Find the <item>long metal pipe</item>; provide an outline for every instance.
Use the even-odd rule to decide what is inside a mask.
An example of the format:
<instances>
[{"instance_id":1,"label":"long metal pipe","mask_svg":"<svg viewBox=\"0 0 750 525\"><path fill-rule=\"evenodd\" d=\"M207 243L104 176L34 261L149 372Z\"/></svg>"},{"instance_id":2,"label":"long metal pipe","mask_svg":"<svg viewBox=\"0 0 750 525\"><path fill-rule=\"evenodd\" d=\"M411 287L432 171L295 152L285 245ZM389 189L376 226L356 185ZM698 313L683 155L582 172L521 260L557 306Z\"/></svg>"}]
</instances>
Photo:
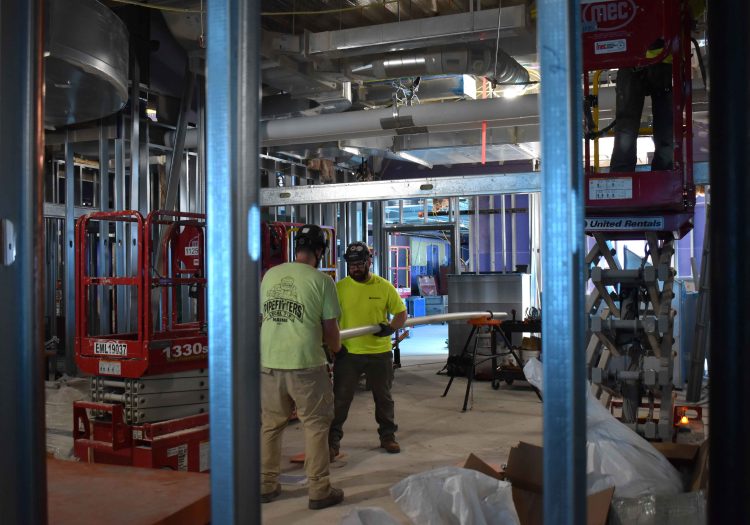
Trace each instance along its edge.
<instances>
[{"instance_id":1,"label":"long metal pipe","mask_svg":"<svg viewBox=\"0 0 750 525\"><path fill-rule=\"evenodd\" d=\"M507 234L506 207L506 195L504 194L500 197L502 198L501 209L501 217L502 239L502 261L503 267L502 272L505 273L508 271L507 266ZM511 267L510 271L514 271L515 267Z\"/></svg>"},{"instance_id":2,"label":"long metal pipe","mask_svg":"<svg viewBox=\"0 0 750 525\"><path fill-rule=\"evenodd\" d=\"M745 0L728 0L708 3L708 21L711 88L710 97L710 169L716 176L711 185L712 211L708 235L711 235L710 270L711 375L710 396L711 427L708 514L708 523L747 523L747 503L750 499L750 448L748 444L750 420L747 416L747 408L750 404L750 383L746 378L750 365L750 332L747 325L747 299L750 294L750 230L746 227L750 219L750 180L746 174L750 162L750 89L750 62L746 59L750 49L750 4Z\"/></svg>"},{"instance_id":3,"label":"long metal pipe","mask_svg":"<svg viewBox=\"0 0 750 525\"><path fill-rule=\"evenodd\" d=\"M3 523L40 525L47 523L47 509L44 405L42 335L44 276L42 201L42 183L44 148L43 107L43 36L44 2L40 0L1 0L0 7L0 153L4 168L0 174L2 189L0 194L0 326L0 413L4 421L0 435L0 519Z\"/></svg>"},{"instance_id":4,"label":"long metal pipe","mask_svg":"<svg viewBox=\"0 0 750 525\"><path fill-rule=\"evenodd\" d=\"M109 211L109 140L106 133L106 127L103 120L100 123L99 152L99 208L103 211ZM109 269L108 245L110 241L109 236L110 222L100 220L99 231L97 264L98 266L98 275L108 275ZM109 333L110 311L110 296L106 287L98 286L98 303L97 314L99 318L99 334Z\"/></svg>"},{"instance_id":5,"label":"long metal pipe","mask_svg":"<svg viewBox=\"0 0 750 525\"><path fill-rule=\"evenodd\" d=\"M182 168L185 137L185 133L187 129L188 113L191 109L194 89L196 82L196 75L191 69L189 59L185 69L184 83L177 123L175 142L169 162L167 173L167 182L166 201L163 208L170 211L177 209L177 196ZM195 132L199 134L197 127ZM183 211L189 208L186 207Z\"/></svg>"},{"instance_id":6,"label":"long metal pipe","mask_svg":"<svg viewBox=\"0 0 750 525\"><path fill-rule=\"evenodd\" d=\"M492 213L488 216L489 232L489 248L490 262L489 271L492 272L496 271L496 251L495 232L496 214ZM489 195L489 210L495 211L495 195Z\"/></svg>"},{"instance_id":7,"label":"long metal pipe","mask_svg":"<svg viewBox=\"0 0 750 525\"><path fill-rule=\"evenodd\" d=\"M457 321L473 319L503 319L508 317L507 312L478 311L458 312L408 318L403 327L409 327L418 325L444 323L450 321ZM379 325L368 325L359 327L341 330L341 340L345 340L364 335L378 332L380 329Z\"/></svg>"},{"instance_id":8,"label":"long metal pipe","mask_svg":"<svg viewBox=\"0 0 750 525\"><path fill-rule=\"evenodd\" d=\"M481 241L479 219L479 196L475 196L473 199L473 219L472 224L471 239L473 239L473 244L472 259L473 263L472 268L474 272L478 273L481 271L480 256L480 247Z\"/></svg>"},{"instance_id":9,"label":"long metal pipe","mask_svg":"<svg viewBox=\"0 0 750 525\"><path fill-rule=\"evenodd\" d=\"M451 197L449 201L450 211L452 214L452 219L454 226L452 233L452 244L453 273L458 274L462 274L461 247L461 228L460 205L458 197Z\"/></svg>"},{"instance_id":10,"label":"long metal pipe","mask_svg":"<svg viewBox=\"0 0 750 525\"><path fill-rule=\"evenodd\" d=\"M511 194L510 198L512 211L511 216L511 258L510 271L515 273L517 264L517 228L516 219L517 215L516 208L516 194Z\"/></svg>"},{"instance_id":11,"label":"long metal pipe","mask_svg":"<svg viewBox=\"0 0 750 525\"><path fill-rule=\"evenodd\" d=\"M209 357L212 521L215 525L260 523L260 398L259 327L257 322L260 312L260 239L258 118L260 114L260 30L260 3L241 0L207 0L208 23L206 112L207 132L207 228Z\"/></svg>"},{"instance_id":12,"label":"long metal pipe","mask_svg":"<svg viewBox=\"0 0 750 525\"><path fill-rule=\"evenodd\" d=\"M77 370L74 357L75 325L75 247L74 236L75 228L74 205L75 189L74 184L75 178L74 153L72 144L67 136L64 150L65 160L65 208L66 212L65 223L65 240L64 249L65 273L63 289L64 293L65 335L65 372L73 377Z\"/></svg>"}]
</instances>

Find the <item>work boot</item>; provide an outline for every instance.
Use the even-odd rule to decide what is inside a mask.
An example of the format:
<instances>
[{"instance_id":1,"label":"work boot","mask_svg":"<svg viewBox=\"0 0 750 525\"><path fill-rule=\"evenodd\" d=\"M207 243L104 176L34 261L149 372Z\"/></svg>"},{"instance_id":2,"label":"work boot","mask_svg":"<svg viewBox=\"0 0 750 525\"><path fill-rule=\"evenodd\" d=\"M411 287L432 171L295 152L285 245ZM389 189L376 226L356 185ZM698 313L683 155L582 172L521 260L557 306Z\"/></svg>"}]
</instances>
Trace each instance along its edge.
<instances>
[{"instance_id":1,"label":"work boot","mask_svg":"<svg viewBox=\"0 0 750 525\"><path fill-rule=\"evenodd\" d=\"M309 509L314 510L318 510L330 507L339 503L343 501L344 495L343 491L340 489L331 487L329 495L325 498L316 500L310 499L308 505Z\"/></svg>"},{"instance_id":2,"label":"work boot","mask_svg":"<svg viewBox=\"0 0 750 525\"><path fill-rule=\"evenodd\" d=\"M269 503L276 499L280 495L281 491L281 485L277 484L276 488L272 491L267 493L261 494L261 503Z\"/></svg>"},{"instance_id":3,"label":"work boot","mask_svg":"<svg viewBox=\"0 0 750 525\"><path fill-rule=\"evenodd\" d=\"M389 439L381 440L381 448L385 449L388 453L393 454L400 452L400 446L396 441L394 437Z\"/></svg>"},{"instance_id":4,"label":"work boot","mask_svg":"<svg viewBox=\"0 0 750 525\"><path fill-rule=\"evenodd\" d=\"M329 458L331 463L335 461L336 457L339 455L340 450L339 446L331 445L329 445Z\"/></svg>"}]
</instances>

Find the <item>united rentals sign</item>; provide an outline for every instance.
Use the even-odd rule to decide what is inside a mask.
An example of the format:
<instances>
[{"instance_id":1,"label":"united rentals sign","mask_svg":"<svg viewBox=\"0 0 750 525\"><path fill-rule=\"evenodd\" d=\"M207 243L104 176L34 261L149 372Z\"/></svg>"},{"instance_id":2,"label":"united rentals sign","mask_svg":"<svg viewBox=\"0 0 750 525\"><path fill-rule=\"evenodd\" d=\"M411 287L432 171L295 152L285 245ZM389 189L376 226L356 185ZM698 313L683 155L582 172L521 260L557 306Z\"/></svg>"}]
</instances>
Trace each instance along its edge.
<instances>
[{"instance_id":1,"label":"united rentals sign","mask_svg":"<svg viewBox=\"0 0 750 525\"><path fill-rule=\"evenodd\" d=\"M640 230L649 231L660 231L664 229L665 222L663 217L591 217L585 219L585 227L586 231L636 231Z\"/></svg>"}]
</instances>

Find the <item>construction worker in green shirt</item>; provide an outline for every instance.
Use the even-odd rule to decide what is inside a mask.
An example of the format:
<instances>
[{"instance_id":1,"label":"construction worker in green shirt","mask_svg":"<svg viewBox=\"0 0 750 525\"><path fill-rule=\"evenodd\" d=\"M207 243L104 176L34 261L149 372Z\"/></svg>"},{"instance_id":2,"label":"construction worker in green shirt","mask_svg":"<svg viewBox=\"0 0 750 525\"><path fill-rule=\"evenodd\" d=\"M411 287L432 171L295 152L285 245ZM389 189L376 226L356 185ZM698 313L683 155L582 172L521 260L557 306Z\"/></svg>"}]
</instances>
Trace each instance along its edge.
<instances>
[{"instance_id":1,"label":"construction worker in green shirt","mask_svg":"<svg viewBox=\"0 0 750 525\"><path fill-rule=\"evenodd\" d=\"M393 357L391 347L391 335L398 329L404 326L407 316L406 307L392 284L385 279L370 273L371 255L369 247L363 242L354 242L347 247L344 257L347 263L348 276L336 283L341 309L340 325L342 329L371 325L380 325L380 330L376 333L348 339L336 357L334 368L334 416L329 435L330 452L332 460L338 454L343 433L343 425L346 420L360 376L364 373L371 388L375 406L375 414L381 446L389 453L397 453L401 451L395 435L398 428L395 422L394 404L391 394L393 375ZM388 315L393 316L389 322Z\"/></svg>"},{"instance_id":2,"label":"construction worker in green shirt","mask_svg":"<svg viewBox=\"0 0 750 525\"><path fill-rule=\"evenodd\" d=\"M265 504L277 498L282 490L279 482L282 434L295 407L305 433L305 467L309 483L309 509L323 509L339 503L343 500L343 491L332 487L329 480L329 463L328 430L333 417L333 392L327 368L327 357L323 345L338 352L340 345L340 336L337 318L340 312L335 285L331 277L317 270L327 246L327 241L321 228L316 225L304 225L297 233L295 239L295 261L271 267L262 279L260 292L262 317L261 336L261 475L262 479L261 500Z\"/></svg>"}]
</instances>

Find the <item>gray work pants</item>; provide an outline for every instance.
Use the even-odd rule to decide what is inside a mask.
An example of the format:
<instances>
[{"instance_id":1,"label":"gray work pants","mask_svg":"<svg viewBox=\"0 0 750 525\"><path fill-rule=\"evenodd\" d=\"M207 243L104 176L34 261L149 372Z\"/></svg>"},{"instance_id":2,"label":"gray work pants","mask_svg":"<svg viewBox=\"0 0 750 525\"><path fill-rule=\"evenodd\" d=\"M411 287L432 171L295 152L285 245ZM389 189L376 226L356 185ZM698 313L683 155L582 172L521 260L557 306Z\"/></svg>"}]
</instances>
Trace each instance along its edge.
<instances>
[{"instance_id":1,"label":"gray work pants","mask_svg":"<svg viewBox=\"0 0 750 525\"><path fill-rule=\"evenodd\" d=\"M392 352L388 352L376 354L354 354L348 353L342 357L337 357L334 367L334 416L329 435L329 443L337 449L344 434L343 429L358 383L360 375L364 373L371 388L373 399L375 403L375 418L378 425L378 431L381 441L395 439L395 433L398 428L395 422L394 403L391 394L391 390L393 378L393 361Z\"/></svg>"}]
</instances>

